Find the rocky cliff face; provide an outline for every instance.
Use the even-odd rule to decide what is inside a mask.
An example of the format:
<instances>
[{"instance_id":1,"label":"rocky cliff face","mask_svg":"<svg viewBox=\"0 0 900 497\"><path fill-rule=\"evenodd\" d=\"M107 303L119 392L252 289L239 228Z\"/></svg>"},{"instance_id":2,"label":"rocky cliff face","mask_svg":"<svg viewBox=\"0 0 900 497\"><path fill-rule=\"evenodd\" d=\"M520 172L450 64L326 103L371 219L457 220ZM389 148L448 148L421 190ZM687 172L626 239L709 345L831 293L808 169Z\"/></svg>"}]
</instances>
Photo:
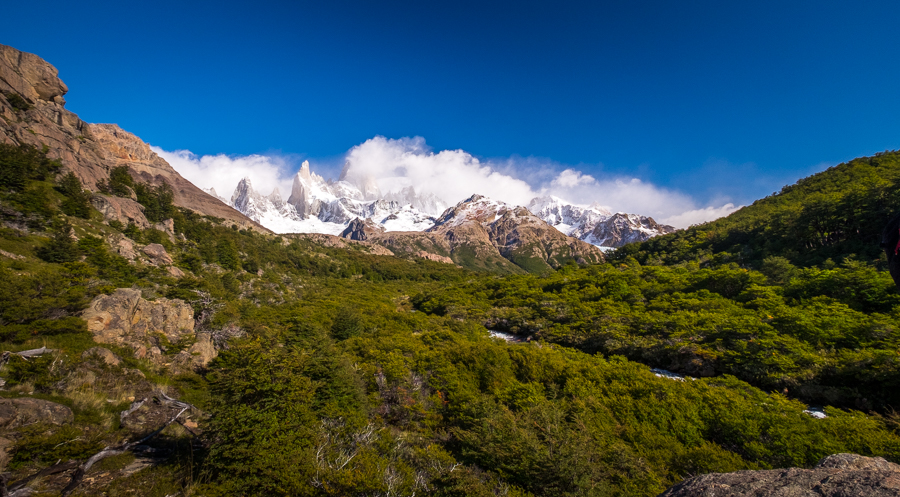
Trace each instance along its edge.
<instances>
[{"instance_id":1,"label":"rocky cliff face","mask_svg":"<svg viewBox=\"0 0 900 497\"><path fill-rule=\"evenodd\" d=\"M100 150L110 167L128 166L136 180L155 185L167 183L172 187L174 194L174 204L202 214L225 219L227 223L235 224L239 227L265 232L269 231L243 214L208 194L185 179L164 160L151 150L149 146L133 134L123 130L116 124L90 124L89 127L96 143L100 146Z\"/></svg>"},{"instance_id":2,"label":"rocky cliff face","mask_svg":"<svg viewBox=\"0 0 900 497\"><path fill-rule=\"evenodd\" d=\"M0 44L0 142L17 145L26 144L40 148L47 146L49 156L60 160L65 168L75 173L87 188L96 191L98 181L108 178L110 168L121 165L128 165L136 179L156 185L166 182L174 189L175 204L203 214L221 218L239 226L262 231L268 231L237 211L223 204L187 181L137 137L113 124L88 124L66 109L64 96L69 88L59 79L57 69L36 55L20 51L12 47Z\"/></svg>"},{"instance_id":3,"label":"rocky cliff face","mask_svg":"<svg viewBox=\"0 0 900 497\"><path fill-rule=\"evenodd\" d=\"M900 466L878 457L872 458L851 454L836 454L824 458L811 470L794 468L759 471L741 471L723 474L715 473L694 477L672 487L659 497L695 497L699 496L732 497L780 496L787 497L837 497L854 496L883 497L900 495Z\"/></svg>"},{"instance_id":4,"label":"rocky cliff face","mask_svg":"<svg viewBox=\"0 0 900 497\"><path fill-rule=\"evenodd\" d=\"M351 240L364 241L373 236L384 232L384 228L369 219L364 220L357 218L350 222L347 228L342 232L340 236Z\"/></svg>"},{"instance_id":5,"label":"rocky cliff face","mask_svg":"<svg viewBox=\"0 0 900 497\"><path fill-rule=\"evenodd\" d=\"M56 68L34 54L22 52L12 47L0 45L0 123L0 139L3 143L32 145L38 148L49 146L48 155L61 161L64 166L75 173L86 187L96 190L96 182L108 176L107 167L101 148L95 141L88 124L66 109L64 95L69 89L58 77Z\"/></svg>"}]
</instances>

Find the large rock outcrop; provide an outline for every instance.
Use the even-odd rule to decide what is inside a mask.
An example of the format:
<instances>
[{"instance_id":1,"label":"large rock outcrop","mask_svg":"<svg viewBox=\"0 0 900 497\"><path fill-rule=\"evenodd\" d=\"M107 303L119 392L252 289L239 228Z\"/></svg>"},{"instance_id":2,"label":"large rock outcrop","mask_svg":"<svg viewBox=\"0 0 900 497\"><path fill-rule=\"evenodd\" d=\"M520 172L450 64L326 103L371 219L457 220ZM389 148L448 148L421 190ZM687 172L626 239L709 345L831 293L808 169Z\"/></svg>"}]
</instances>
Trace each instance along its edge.
<instances>
[{"instance_id":1,"label":"large rock outcrop","mask_svg":"<svg viewBox=\"0 0 900 497\"><path fill-rule=\"evenodd\" d=\"M836 454L823 458L812 470L795 468L758 471L741 471L730 473L712 473L691 478L668 489L659 497L762 497L766 496L789 497L848 497L853 496L884 497L900 495L900 466L878 457L873 458L850 454Z\"/></svg>"},{"instance_id":2,"label":"large rock outcrop","mask_svg":"<svg viewBox=\"0 0 900 497\"><path fill-rule=\"evenodd\" d=\"M95 342L131 347L135 352L135 357L148 359L157 364L175 364L181 366L204 367L217 355L208 333L196 333L194 327L193 308L179 299L170 300L162 298L152 302L142 298L140 291L131 289L117 289L113 294L96 297L83 314ZM184 348L178 354L170 354L176 348Z\"/></svg>"},{"instance_id":3,"label":"large rock outcrop","mask_svg":"<svg viewBox=\"0 0 900 497\"><path fill-rule=\"evenodd\" d=\"M225 219L230 224L263 232L269 231L240 213L204 192L186 180L136 136L123 130L114 124L90 125L65 108L65 94L69 88L59 79L57 69L36 55L20 51L12 47L0 44L0 143L32 145L40 149L46 145L51 158L59 159L65 168L73 172L89 190L96 191L98 182L106 180L112 167L127 165L136 179L156 185L166 182L173 188L175 196L174 203L202 214Z\"/></svg>"},{"instance_id":4,"label":"large rock outcrop","mask_svg":"<svg viewBox=\"0 0 900 497\"><path fill-rule=\"evenodd\" d=\"M126 198L105 195L97 193L92 196L91 203L104 217L105 221L118 221L125 225L134 224L141 229L151 228L151 224L144 214L144 207L134 200Z\"/></svg>"},{"instance_id":5,"label":"large rock outcrop","mask_svg":"<svg viewBox=\"0 0 900 497\"><path fill-rule=\"evenodd\" d=\"M36 423L62 424L71 423L75 418L70 408L54 402L31 398L2 398L0 402L0 429L12 429Z\"/></svg>"},{"instance_id":6,"label":"large rock outcrop","mask_svg":"<svg viewBox=\"0 0 900 497\"><path fill-rule=\"evenodd\" d=\"M187 208L199 213L224 219L231 224L235 224L240 228L246 228L268 233L270 231L196 186L184 178L152 150L149 145L133 134L122 129L117 124L89 124L94 141L99 145L101 152L111 167L126 166L130 169L134 178L138 181L156 185L166 183L173 188L175 205Z\"/></svg>"}]
</instances>

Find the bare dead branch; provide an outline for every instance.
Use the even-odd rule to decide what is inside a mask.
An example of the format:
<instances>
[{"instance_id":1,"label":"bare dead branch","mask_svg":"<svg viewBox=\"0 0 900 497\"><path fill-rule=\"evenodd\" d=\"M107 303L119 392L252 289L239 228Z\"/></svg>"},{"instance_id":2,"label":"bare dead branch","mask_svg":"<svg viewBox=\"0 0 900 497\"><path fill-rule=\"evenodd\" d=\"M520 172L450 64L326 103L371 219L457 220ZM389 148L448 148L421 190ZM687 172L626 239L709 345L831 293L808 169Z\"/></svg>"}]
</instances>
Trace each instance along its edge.
<instances>
[{"instance_id":1,"label":"bare dead branch","mask_svg":"<svg viewBox=\"0 0 900 497\"><path fill-rule=\"evenodd\" d=\"M138 441L107 447L92 456L83 464L78 467L72 477L69 483L61 493L61 497L68 497L79 486L83 479L86 472L96 463L104 458L122 454L128 451L154 437L160 433L167 427L173 423L186 411L192 407L188 404L183 403L170 399L175 403L184 405L181 410L161 427ZM169 398L163 394L164 398Z\"/></svg>"}]
</instances>

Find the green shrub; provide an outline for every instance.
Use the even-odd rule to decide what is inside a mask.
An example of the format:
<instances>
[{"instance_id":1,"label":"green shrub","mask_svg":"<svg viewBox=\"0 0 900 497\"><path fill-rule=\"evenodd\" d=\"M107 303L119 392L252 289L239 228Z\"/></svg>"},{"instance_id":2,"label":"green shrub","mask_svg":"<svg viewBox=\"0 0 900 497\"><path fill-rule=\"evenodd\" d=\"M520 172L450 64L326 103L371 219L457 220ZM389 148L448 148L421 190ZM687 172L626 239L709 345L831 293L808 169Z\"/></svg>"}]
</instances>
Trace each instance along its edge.
<instances>
[{"instance_id":1,"label":"green shrub","mask_svg":"<svg viewBox=\"0 0 900 497\"><path fill-rule=\"evenodd\" d=\"M91 203L91 196L90 192L84 190L82 183L71 171L58 180L57 189L66 197L60 206L60 210L68 215L85 219L89 219L93 209Z\"/></svg>"},{"instance_id":2,"label":"green shrub","mask_svg":"<svg viewBox=\"0 0 900 497\"><path fill-rule=\"evenodd\" d=\"M49 242L36 250L36 255L41 259L47 262L58 263L74 262L80 254L72 235L72 227L69 223L64 223L55 230L52 237Z\"/></svg>"},{"instance_id":3,"label":"green shrub","mask_svg":"<svg viewBox=\"0 0 900 497\"><path fill-rule=\"evenodd\" d=\"M60 170L61 165L58 161L49 159L46 155L46 151L37 149L29 145L14 146L10 144L0 143L0 188L15 191L23 190L28 180L46 180Z\"/></svg>"},{"instance_id":4,"label":"green shrub","mask_svg":"<svg viewBox=\"0 0 900 497\"><path fill-rule=\"evenodd\" d=\"M26 101L26 100L17 93L9 92L4 94L7 100L15 111L25 111L29 110L34 107Z\"/></svg>"}]
</instances>

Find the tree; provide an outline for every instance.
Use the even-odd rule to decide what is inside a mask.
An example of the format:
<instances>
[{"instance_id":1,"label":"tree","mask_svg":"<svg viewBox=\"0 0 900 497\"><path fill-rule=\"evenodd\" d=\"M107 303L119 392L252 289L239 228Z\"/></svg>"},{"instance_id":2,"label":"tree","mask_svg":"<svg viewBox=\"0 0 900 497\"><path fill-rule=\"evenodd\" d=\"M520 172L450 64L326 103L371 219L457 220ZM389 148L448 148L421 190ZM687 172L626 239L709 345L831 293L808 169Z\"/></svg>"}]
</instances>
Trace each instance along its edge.
<instances>
[{"instance_id":1,"label":"tree","mask_svg":"<svg viewBox=\"0 0 900 497\"><path fill-rule=\"evenodd\" d=\"M43 260L47 262L58 263L73 262L79 257L79 251L72 237L72 226L66 222L57 228L49 242L36 250L36 255Z\"/></svg>"},{"instance_id":2,"label":"tree","mask_svg":"<svg viewBox=\"0 0 900 497\"><path fill-rule=\"evenodd\" d=\"M75 174L70 171L59 180L56 189L66 196L60 207L65 214L89 220L92 209L90 201L90 194L84 190L81 182Z\"/></svg>"}]
</instances>

